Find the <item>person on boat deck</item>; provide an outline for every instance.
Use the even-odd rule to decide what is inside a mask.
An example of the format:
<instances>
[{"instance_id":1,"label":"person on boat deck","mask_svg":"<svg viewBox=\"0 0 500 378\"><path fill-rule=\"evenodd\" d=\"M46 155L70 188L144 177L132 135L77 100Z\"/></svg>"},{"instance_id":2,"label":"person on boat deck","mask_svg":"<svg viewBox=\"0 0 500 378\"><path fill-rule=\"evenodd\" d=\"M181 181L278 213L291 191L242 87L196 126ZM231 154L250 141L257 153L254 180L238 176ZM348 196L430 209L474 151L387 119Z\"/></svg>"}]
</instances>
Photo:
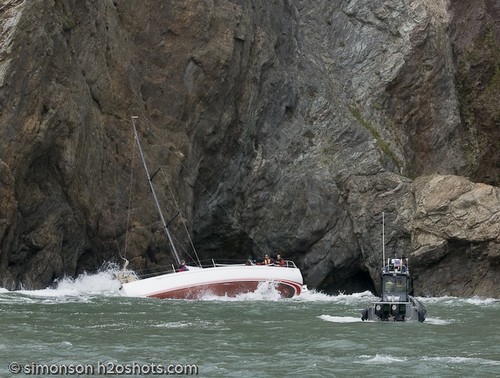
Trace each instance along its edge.
<instances>
[{"instance_id":1,"label":"person on boat deck","mask_svg":"<svg viewBox=\"0 0 500 378\"><path fill-rule=\"evenodd\" d=\"M178 272L187 271L188 269L184 260L182 260L180 265L178 269L177 270Z\"/></svg>"},{"instance_id":2,"label":"person on boat deck","mask_svg":"<svg viewBox=\"0 0 500 378\"><path fill-rule=\"evenodd\" d=\"M285 260L281 257L282 256L278 254L277 257L276 262L277 262L279 266L285 266Z\"/></svg>"},{"instance_id":3,"label":"person on boat deck","mask_svg":"<svg viewBox=\"0 0 500 378\"><path fill-rule=\"evenodd\" d=\"M274 259L270 258L268 254L266 254L264 260L264 265L274 265L275 261Z\"/></svg>"}]
</instances>

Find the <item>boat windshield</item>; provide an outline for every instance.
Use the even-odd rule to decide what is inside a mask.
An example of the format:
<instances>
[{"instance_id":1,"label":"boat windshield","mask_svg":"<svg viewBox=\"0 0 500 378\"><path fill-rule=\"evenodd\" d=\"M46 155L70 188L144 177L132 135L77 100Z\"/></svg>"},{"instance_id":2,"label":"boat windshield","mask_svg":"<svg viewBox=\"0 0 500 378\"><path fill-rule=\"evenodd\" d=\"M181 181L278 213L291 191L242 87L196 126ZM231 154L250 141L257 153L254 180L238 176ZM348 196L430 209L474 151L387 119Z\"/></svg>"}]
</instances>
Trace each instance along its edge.
<instances>
[{"instance_id":1,"label":"boat windshield","mask_svg":"<svg viewBox=\"0 0 500 378\"><path fill-rule=\"evenodd\" d=\"M407 301L407 277L403 276L396 276L392 275L390 276L388 275L383 277L383 292L384 300L392 300Z\"/></svg>"}]
</instances>

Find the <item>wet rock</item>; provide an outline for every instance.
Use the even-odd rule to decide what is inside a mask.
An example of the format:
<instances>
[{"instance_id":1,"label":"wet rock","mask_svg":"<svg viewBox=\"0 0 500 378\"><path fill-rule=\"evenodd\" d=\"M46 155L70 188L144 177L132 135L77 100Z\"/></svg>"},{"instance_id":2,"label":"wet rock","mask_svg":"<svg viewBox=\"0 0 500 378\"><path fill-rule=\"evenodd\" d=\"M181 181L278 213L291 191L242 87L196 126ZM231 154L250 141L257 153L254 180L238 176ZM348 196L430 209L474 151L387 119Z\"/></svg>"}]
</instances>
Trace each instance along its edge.
<instances>
[{"instance_id":1,"label":"wet rock","mask_svg":"<svg viewBox=\"0 0 500 378\"><path fill-rule=\"evenodd\" d=\"M406 253L415 263L417 292L423 293L436 283L435 293L497 295L494 289L498 262L498 241L488 233L495 227L481 203L490 203L498 185L496 79L500 13L495 2L397 1L262 1L244 2L154 1L137 4L127 1L27 1L5 0L0 15L0 273L2 285L43 287L60 277L98 268L105 261L121 262L125 255L136 269L158 270L172 262L133 144L129 116L139 115L139 131L151 170L156 172L155 183L173 233L189 254L194 255L183 227L192 232L199 257L260 258L266 253L279 253L296 261L310 286L331 292L377 290L382 251L381 212L386 214L386 255ZM483 275L463 290L450 279L467 275L465 269L440 283L429 279L446 258L457 265L479 261ZM451 185L451 174L464 176ZM467 178L494 185L478 186ZM441 174L430 181L422 175Z\"/></svg>"}]
</instances>

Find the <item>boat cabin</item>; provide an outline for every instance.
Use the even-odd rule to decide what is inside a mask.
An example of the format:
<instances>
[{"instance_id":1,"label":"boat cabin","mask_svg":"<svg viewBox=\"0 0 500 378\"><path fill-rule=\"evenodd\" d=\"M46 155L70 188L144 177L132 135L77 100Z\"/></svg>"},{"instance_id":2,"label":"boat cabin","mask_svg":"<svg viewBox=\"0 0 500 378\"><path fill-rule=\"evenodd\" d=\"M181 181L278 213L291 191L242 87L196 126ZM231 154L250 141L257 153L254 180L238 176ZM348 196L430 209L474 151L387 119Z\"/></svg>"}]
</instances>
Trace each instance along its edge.
<instances>
[{"instance_id":1,"label":"boat cabin","mask_svg":"<svg viewBox=\"0 0 500 378\"><path fill-rule=\"evenodd\" d=\"M411 284L409 271L404 263L402 259L389 259L387 264L384 268L382 275L382 300L388 302L406 302L410 299L408 297L411 291Z\"/></svg>"}]
</instances>

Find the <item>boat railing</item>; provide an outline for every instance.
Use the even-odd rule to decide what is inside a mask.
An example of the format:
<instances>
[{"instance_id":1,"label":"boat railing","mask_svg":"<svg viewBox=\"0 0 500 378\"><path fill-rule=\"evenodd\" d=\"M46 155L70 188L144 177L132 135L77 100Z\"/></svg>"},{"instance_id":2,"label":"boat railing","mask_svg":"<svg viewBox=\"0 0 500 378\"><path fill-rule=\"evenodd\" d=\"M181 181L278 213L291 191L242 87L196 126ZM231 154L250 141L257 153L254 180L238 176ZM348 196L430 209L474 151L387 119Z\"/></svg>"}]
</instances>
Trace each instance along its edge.
<instances>
[{"instance_id":1,"label":"boat railing","mask_svg":"<svg viewBox=\"0 0 500 378\"><path fill-rule=\"evenodd\" d=\"M245 260L217 260L212 259L211 262L211 264L207 267L219 267L239 265L244 266L245 264Z\"/></svg>"},{"instance_id":2,"label":"boat railing","mask_svg":"<svg viewBox=\"0 0 500 378\"><path fill-rule=\"evenodd\" d=\"M408 274L409 273L408 264L408 259L404 259L392 258L393 259L388 259L387 263L384 267L383 272L386 273L404 273Z\"/></svg>"},{"instance_id":3,"label":"boat railing","mask_svg":"<svg viewBox=\"0 0 500 378\"><path fill-rule=\"evenodd\" d=\"M227 266L264 266L284 268L297 268L296 264L291 260L284 260L284 265L280 265L277 263L266 265L264 263L249 260L223 259L216 260L212 259L208 260L203 260L199 262L199 265L193 266L187 265L187 270L198 268L224 267ZM179 272L179 270L173 265L168 265L164 266L156 266L151 269L134 270L135 279L143 279L161 275Z\"/></svg>"},{"instance_id":4,"label":"boat railing","mask_svg":"<svg viewBox=\"0 0 500 378\"><path fill-rule=\"evenodd\" d=\"M136 270L135 272L138 278L143 279L152 277L166 274L175 273L176 269L172 266L171 268L164 270L154 270L148 269Z\"/></svg>"},{"instance_id":5,"label":"boat railing","mask_svg":"<svg viewBox=\"0 0 500 378\"><path fill-rule=\"evenodd\" d=\"M212 259L212 262L211 266L216 267L232 266L236 265L247 266L261 266L267 265L263 263L264 262L258 262L250 259L246 260L220 260L216 261ZM293 268L297 268L296 264L291 260L284 260L283 266L276 262L271 264L267 264L269 266L280 267Z\"/></svg>"},{"instance_id":6,"label":"boat railing","mask_svg":"<svg viewBox=\"0 0 500 378\"><path fill-rule=\"evenodd\" d=\"M385 266L383 272L386 273L408 273L408 270L406 266L404 265L403 265L399 267L391 266Z\"/></svg>"}]
</instances>

